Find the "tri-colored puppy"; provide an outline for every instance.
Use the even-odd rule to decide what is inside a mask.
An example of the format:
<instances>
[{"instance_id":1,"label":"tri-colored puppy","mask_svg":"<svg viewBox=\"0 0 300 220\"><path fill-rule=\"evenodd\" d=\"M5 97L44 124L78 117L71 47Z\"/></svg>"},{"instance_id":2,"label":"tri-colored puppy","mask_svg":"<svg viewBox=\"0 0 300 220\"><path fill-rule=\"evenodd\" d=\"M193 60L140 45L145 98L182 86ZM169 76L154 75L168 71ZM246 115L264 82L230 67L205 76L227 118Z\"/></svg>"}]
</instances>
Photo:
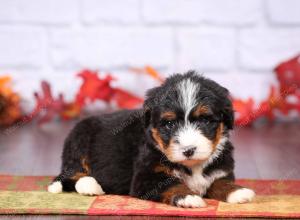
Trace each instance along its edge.
<instances>
[{"instance_id":1,"label":"tri-colored puppy","mask_svg":"<svg viewBox=\"0 0 300 220\"><path fill-rule=\"evenodd\" d=\"M177 74L170 77L160 86L149 90L142 110L122 111L105 115L87 118L79 123L72 131L65 142L62 158L62 166L61 173L48 188L48 192L57 193L64 191L76 191L81 194L86 195L117 194L133 196L142 199L155 201L181 207L193 208L207 206L202 198L206 197L232 203L241 203L250 202L256 194L251 190L234 184L234 172L233 147L229 140L229 131L233 128L234 118L232 104L228 97L228 91L216 83L193 72L189 72L185 74Z\"/></svg>"}]
</instances>

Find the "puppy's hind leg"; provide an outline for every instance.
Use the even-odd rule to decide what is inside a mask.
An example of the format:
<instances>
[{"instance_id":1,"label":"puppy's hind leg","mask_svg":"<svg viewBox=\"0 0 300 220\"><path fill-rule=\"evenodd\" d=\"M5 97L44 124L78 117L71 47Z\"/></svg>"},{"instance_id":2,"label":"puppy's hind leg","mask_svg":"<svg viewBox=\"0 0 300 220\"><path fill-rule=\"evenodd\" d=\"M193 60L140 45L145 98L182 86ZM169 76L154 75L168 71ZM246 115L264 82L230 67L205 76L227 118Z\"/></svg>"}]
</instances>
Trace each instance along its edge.
<instances>
[{"instance_id":1,"label":"puppy's hind leg","mask_svg":"<svg viewBox=\"0 0 300 220\"><path fill-rule=\"evenodd\" d=\"M105 193L100 185L95 178L94 178L90 176L86 176L79 178L75 185L75 188L78 193L83 195L87 195L91 196L96 195L101 195L105 194Z\"/></svg>"},{"instance_id":2,"label":"puppy's hind leg","mask_svg":"<svg viewBox=\"0 0 300 220\"><path fill-rule=\"evenodd\" d=\"M89 174L89 168L87 163L86 158L84 158L80 160L71 160L70 158L69 163L67 163L63 164L63 167L60 175L55 178L52 183L48 187L48 191L52 193L60 193L64 191L67 192L72 192L76 191L75 186L76 182L82 177L88 176Z\"/></svg>"},{"instance_id":3,"label":"puppy's hind leg","mask_svg":"<svg viewBox=\"0 0 300 220\"><path fill-rule=\"evenodd\" d=\"M101 186L97 181L96 179L90 176L86 176L82 175L81 177L79 176L74 176L70 177L65 174L60 174L60 175L56 177L53 181L48 187L48 192L53 193L70 192L76 191L78 193L82 195L87 195L91 196L96 195L101 195L105 194Z\"/></svg>"},{"instance_id":4,"label":"puppy's hind leg","mask_svg":"<svg viewBox=\"0 0 300 220\"><path fill-rule=\"evenodd\" d=\"M53 193L60 193L64 191L67 192L75 191L75 186L76 180L70 178L68 174L67 176L67 173L61 173L60 175L56 177L53 181L48 187L48 192Z\"/></svg>"}]
</instances>

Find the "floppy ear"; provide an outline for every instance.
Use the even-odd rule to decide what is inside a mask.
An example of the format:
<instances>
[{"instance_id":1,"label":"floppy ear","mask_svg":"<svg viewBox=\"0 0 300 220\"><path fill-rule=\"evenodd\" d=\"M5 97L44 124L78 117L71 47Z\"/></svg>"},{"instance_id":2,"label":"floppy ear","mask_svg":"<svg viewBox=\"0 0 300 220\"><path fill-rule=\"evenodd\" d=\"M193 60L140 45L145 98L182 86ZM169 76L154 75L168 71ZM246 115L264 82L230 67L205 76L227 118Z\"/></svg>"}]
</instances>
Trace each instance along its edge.
<instances>
[{"instance_id":1,"label":"floppy ear","mask_svg":"<svg viewBox=\"0 0 300 220\"><path fill-rule=\"evenodd\" d=\"M146 129L150 124L151 118L151 109L148 107L144 105L143 116L143 124Z\"/></svg>"},{"instance_id":2,"label":"floppy ear","mask_svg":"<svg viewBox=\"0 0 300 220\"><path fill-rule=\"evenodd\" d=\"M221 110L222 115L222 119L226 127L231 130L234 126L234 112L229 90L224 87L220 86L221 85L215 84L219 86L212 87L214 88L217 95L223 103L222 112Z\"/></svg>"},{"instance_id":3,"label":"floppy ear","mask_svg":"<svg viewBox=\"0 0 300 220\"><path fill-rule=\"evenodd\" d=\"M233 108L232 103L229 97L227 97L224 101L224 108L222 112L223 117L223 121L225 125L228 129L233 129L234 125L234 112Z\"/></svg>"},{"instance_id":4,"label":"floppy ear","mask_svg":"<svg viewBox=\"0 0 300 220\"><path fill-rule=\"evenodd\" d=\"M231 98L230 100L230 95L229 90L213 81L209 81L209 88L213 90L218 97L221 102L222 108L221 112L222 116L222 120L227 128L229 129L233 129L234 125L234 113Z\"/></svg>"},{"instance_id":5,"label":"floppy ear","mask_svg":"<svg viewBox=\"0 0 300 220\"><path fill-rule=\"evenodd\" d=\"M152 112L155 106L156 106L160 99L156 97L159 97L160 87L156 87L147 91L146 95L146 99L145 99L143 107L144 115L144 127L146 128L150 125L151 121L151 118Z\"/></svg>"}]
</instances>

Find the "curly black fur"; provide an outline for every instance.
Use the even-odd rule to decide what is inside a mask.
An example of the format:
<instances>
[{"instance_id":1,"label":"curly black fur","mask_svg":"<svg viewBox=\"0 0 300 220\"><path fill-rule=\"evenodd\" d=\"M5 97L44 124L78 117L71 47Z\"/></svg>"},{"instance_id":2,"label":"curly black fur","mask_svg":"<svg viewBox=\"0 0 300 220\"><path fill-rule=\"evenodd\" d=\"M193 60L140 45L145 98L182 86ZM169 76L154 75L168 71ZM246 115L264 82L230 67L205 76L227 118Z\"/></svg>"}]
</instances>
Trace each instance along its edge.
<instances>
[{"instance_id":1,"label":"curly black fur","mask_svg":"<svg viewBox=\"0 0 300 220\"><path fill-rule=\"evenodd\" d=\"M213 175L215 170L222 171L226 174L218 178L230 181L234 181L234 161L232 155L233 147L227 138L229 137L229 130L233 128L233 111L231 102L228 97L228 90L222 87L215 82L205 78L191 71L185 74L176 74L167 79L162 85L148 91L143 109L120 111L112 114L90 117L77 124L65 141L62 157L62 165L61 174L53 181L61 181L64 191L75 191L75 183L83 176L90 176L95 178L107 194L129 195L143 199L164 202L169 204L176 205L176 201L190 194L199 194L199 190L192 188L185 182L185 178L201 175L205 178ZM185 132L183 127L192 124L195 131L199 130L205 139L205 141L216 142L216 148L220 147L220 152L213 158L200 159L188 157L184 159L178 159L182 156L170 155L169 151L172 147L179 152L182 146L175 148L172 143L180 144L180 131ZM194 91L194 101L198 107L205 106L197 112L195 105L189 112L183 107L193 100L184 100L183 93L188 95ZM202 167L202 173L196 173L194 167ZM197 89L191 91L184 86L196 86ZM167 120L161 115L165 112L169 112ZM221 138L225 139L224 143L219 143ZM202 193L204 197L207 187Z\"/></svg>"}]
</instances>

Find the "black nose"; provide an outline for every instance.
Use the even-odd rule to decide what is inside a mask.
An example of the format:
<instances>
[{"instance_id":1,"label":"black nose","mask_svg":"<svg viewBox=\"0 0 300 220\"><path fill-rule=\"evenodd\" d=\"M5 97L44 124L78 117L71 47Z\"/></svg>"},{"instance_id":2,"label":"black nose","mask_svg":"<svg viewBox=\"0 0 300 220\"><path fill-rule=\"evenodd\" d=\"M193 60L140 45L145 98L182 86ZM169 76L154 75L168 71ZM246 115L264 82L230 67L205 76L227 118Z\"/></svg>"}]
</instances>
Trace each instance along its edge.
<instances>
[{"instance_id":1,"label":"black nose","mask_svg":"<svg viewBox=\"0 0 300 220\"><path fill-rule=\"evenodd\" d=\"M183 155L189 158L189 157L193 156L196 149L196 147L191 147L193 148L190 148L187 150L183 152Z\"/></svg>"}]
</instances>

